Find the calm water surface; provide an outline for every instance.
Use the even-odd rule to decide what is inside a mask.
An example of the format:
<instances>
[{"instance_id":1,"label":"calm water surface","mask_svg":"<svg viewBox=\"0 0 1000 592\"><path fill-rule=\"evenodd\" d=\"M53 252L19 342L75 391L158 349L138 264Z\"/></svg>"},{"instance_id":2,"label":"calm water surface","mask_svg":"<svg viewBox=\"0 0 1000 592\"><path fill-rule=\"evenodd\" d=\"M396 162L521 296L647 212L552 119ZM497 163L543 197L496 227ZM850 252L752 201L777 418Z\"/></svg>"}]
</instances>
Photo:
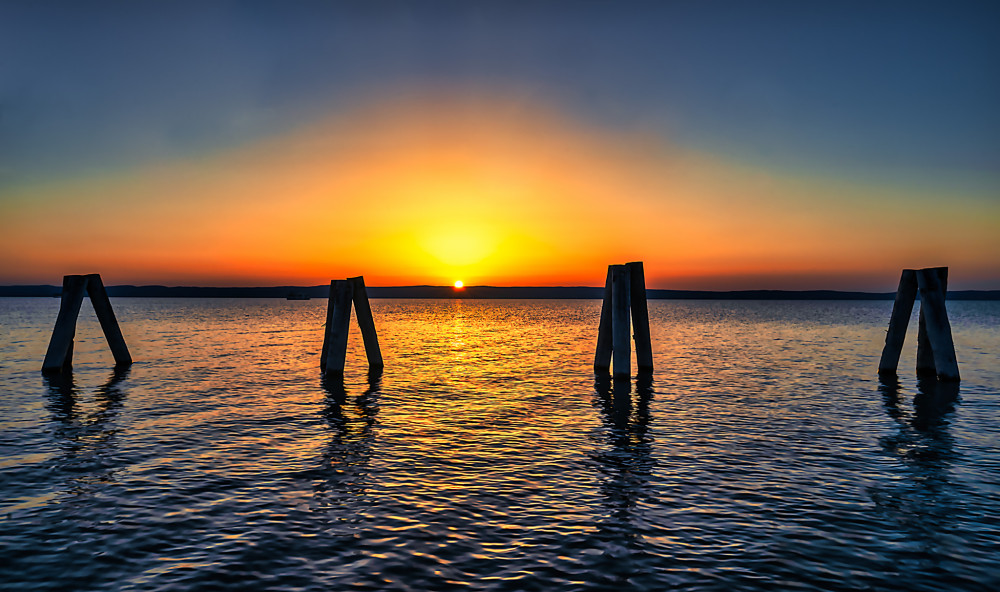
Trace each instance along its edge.
<instances>
[{"instance_id":1,"label":"calm water surface","mask_svg":"<svg viewBox=\"0 0 1000 592\"><path fill-rule=\"evenodd\" d=\"M892 302L772 302L650 301L655 375L623 385L595 379L591 368L600 301L373 300L386 368L380 376L368 376L359 332L353 327L344 381L323 381L317 368L326 301L155 299L116 299L114 305L136 364L118 374L88 302L78 326L75 373L66 379L43 380L39 370L59 304L58 299L0 299L0 588L40 590L736 590L997 590L1000 581L1000 302L949 302L963 382L954 389L914 378L915 331L908 336L898 381L880 383L875 373Z\"/></svg>"}]
</instances>

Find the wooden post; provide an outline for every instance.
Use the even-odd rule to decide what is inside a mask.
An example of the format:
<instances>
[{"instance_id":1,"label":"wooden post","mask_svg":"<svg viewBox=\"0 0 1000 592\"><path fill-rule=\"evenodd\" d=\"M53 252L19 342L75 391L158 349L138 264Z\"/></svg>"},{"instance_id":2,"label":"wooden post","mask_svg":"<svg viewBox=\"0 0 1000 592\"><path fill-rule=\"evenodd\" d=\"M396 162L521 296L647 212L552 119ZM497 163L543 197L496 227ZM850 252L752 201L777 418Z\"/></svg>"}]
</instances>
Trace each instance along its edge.
<instances>
[{"instance_id":1,"label":"wooden post","mask_svg":"<svg viewBox=\"0 0 1000 592\"><path fill-rule=\"evenodd\" d=\"M99 274L92 274L87 277L86 288L95 311L113 355L117 366L122 367L129 365L133 362L113 310L105 288Z\"/></svg>"},{"instance_id":2,"label":"wooden post","mask_svg":"<svg viewBox=\"0 0 1000 592\"><path fill-rule=\"evenodd\" d=\"M611 361L612 351L612 266L609 266L607 274L600 319L594 366L595 373L606 373L609 369Z\"/></svg>"},{"instance_id":3,"label":"wooden post","mask_svg":"<svg viewBox=\"0 0 1000 592\"><path fill-rule=\"evenodd\" d=\"M331 285L328 315L331 320L325 329L328 335L327 356L323 368L326 372L339 374L343 373L346 361L346 353L350 321L353 290L351 282L347 280L334 280Z\"/></svg>"},{"instance_id":4,"label":"wooden post","mask_svg":"<svg viewBox=\"0 0 1000 592\"><path fill-rule=\"evenodd\" d=\"M631 303L630 294L630 280L628 267L624 265L613 265L612 270L612 295L613 377L631 377L631 354L630 307Z\"/></svg>"},{"instance_id":5,"label":"wooden post","mask_svg":"<svg viewBox=\"0 0 1000 592\"><path fill-rule=\"evenodd\" d=\"M896 373L899 359L917 291L916 271L909 269L903 269L901 276L891 315L890 321L878 369L879 373Z\"/></svg>"},{"instance_id":6,"label":"wooden post","mask_svg":"<svg viewBox=\"0 0 1000 592\"><path fill-rule=\"evenodd\" d=\"M922 304L918 316L918 335L916 365L916 371L918 375L936 375L937 373L934 357L933 348L927 335L925 315L925 308ZM947 290L947 282L948 268L945 267L927 269L928 272L936 272L942 290L946 298Z\"/></svg>"},{"instance_id":7,"label":"wooden post","mask_svg":"<svg viewBox=\"0 0 1000 592\"><path fill-rule=\"evenodd\" d=\"M42 369L43 373L54 373L71 370L73 346L77 319L80 311L86 287L86 276L78 275L68 275L64 277L60 308L44 360Z\"/></svg>"},{"instance_id":8,"label":"wooden post","mask_svg":"<svg viewBox=\"0 0 1000 592\"><path fill-rule=\"evenodd\" d=\"M353 301L365 348L366 354L370 369L382 368L384 365L378 341L373 316L362 275L348 280L352 283L352 291Z\"/></svg>"},{"instance_id":9,"label":"wooden post","mask_svg":"<svg viewBox=\"0 0 1000 592\"><path fill-rule=\"evenodd\" d=\"M322 371L326 369L330 345L330 333L333 322L333 315L335 307L335 301L337 280L331 280L328 296L328 306L325 325L324 323L324 338L321 351L320 367Z\"/></svg>"},{"instance_id":10,"label":"wooden post","mask_svg":"<svg viewBox=\"0 0 1000 592\"><path fill-rule=\"evenodd\" d=\"M650 332L643 266L642 262L629 262L627 266L630 278L630 301L638 370L641 373L651 373L653 369Z\"/></svg>"},{"instance_id":11,"label":"wooden post","mask_svg":"<svg viewBox=\"0 0 1000 592\"><path fill-rule=\"evenodd\" d=\"M941 280L940 268L921 269L917 273L917 280L921 301L921 310L925 312L925 325L927 337L932 351L938 379L948 381L959 381L960 378L951 330L946 310L944 285Z\"/></svg>"}]
</instances>

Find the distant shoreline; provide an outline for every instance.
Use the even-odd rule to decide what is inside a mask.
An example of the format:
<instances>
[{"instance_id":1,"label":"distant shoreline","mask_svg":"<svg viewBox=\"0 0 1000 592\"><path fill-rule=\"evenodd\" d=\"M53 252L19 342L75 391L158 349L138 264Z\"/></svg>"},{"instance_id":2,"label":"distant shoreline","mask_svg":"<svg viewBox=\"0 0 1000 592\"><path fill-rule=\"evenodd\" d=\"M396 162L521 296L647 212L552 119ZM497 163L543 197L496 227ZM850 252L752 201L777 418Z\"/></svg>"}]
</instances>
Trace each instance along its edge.
<instances>
[{"instance_id":1,"label":"distant shoreline","mask_svg":"<svg viewBox=\"0 0 1000 592\"><path fill-rule=\"evenodd\" d=\"M370 298L493 299L603 299L603 287L509 287L469 286L458 292L450 286L402 286L398 287L367 287ZM285 298L291 293L315 299L324 299L328 297L329 286L219 287L183 287L118 285L107 287L110 297L226 298ZM732 291L666 290L648 289L647 299L709 300L893 300L896 292L871 292L824 290L744 290ZM61 287L50 285L16 285L12 286L0 286L0 297L53 297L61 294ZM1000 300L1000 290L961 290L948 292L948 300Z\"/></svg>"}]
</instances>

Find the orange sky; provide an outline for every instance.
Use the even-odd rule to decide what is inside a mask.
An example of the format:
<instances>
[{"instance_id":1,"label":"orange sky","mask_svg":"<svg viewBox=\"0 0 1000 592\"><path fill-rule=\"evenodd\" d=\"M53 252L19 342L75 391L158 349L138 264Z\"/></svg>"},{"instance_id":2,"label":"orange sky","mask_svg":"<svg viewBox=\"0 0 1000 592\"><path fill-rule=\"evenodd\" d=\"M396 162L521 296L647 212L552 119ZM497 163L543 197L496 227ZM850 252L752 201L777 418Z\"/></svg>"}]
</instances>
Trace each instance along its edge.
<instances>
[{"instance_id":1,"label":"orange sky","mask_svg":"<svg viewBox=\"0 0 1000 592\"><path fill-rule=\"evenodd\" d=\"M3 189L0 209L0 282L57 284L63 274L100 272L109 284L226 285L324 285L329 279L364 274L368 285L450 284L459 279L470 285L600 285L608 264L643 259L649 287L688 289L819 288L893 290L901 267L952 266L951 287L984 287L1000 276L1000 199L971 190L942 196L940 188L880 185L762 169L682 148L655 134L587 125L551 105L454 92L435 94L398 94L391 101L360 101L300 128L237 148L82 178L66 178Z\"/></svg>"}]
</instances>

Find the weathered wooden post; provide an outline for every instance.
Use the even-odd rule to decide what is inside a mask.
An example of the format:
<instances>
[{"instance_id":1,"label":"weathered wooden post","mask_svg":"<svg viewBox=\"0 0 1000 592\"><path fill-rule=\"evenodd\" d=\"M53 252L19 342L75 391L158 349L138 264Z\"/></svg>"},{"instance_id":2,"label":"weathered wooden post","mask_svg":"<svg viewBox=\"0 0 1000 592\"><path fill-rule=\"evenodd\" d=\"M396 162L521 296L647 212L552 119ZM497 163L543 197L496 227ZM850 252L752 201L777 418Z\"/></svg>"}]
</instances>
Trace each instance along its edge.
<instances>
[{"instance_id":1,"label":"weathered wooden post","mask_svg":"<svg viewBox=\"0 0 1000 592\"><path fill-rule=\"evenodd\" d=\"M90 299L114 357L117 368L131 365L132 360L112 308L105 288L99 274L69 275L64 277L60 308L43 364L42 371L46 373L55 373L72 370L73 344L77 321L85 292L89 293Z\"/></svg>"},{"instance_id":2,"label":"weathered wooden post","mask_svg":"<svg viewBox=\"0 0 1000 592\"><path fill-rule=\"evenodd\" d=\"M947 268L928 268L919 270L903 270L901 277L879 366L879 373L896 373L898 362L909 319L916 296L919 292L921 303L919 317L917 367L918 374L934 373L940 381L960 381L953 340L945 306L947 274Z\"/></svg>"},{"instance_id":3,"label":"weathered wooden post","mask_svg":"<svg viewBox=\"0 0 1000 592\"><path fill-rule=\"evenodd\" d=\"M945 302L946 295L941 276L946 277L947 268L920 269L917 273L918 290L921 298L921 314L925 313L925 330L927 341L933 354L934 365L938 379L948 381L959 381L960 377L951 329L947 314Z\"/></svg>"},{"instance_id":4,"label":"weathered wooden post","mask_svg":"<svg viewBox=\"0 0 1000 592\"><path fill-rule=\"evenodd\" d=\"M653 365L647 303L643 267L642 262L631 262L627 264L630 277L630 295L632 319L638 370L640 374L652 373Z\"/></svg>"},{"instance_id":5,"label":"weathered wooden post","mask_svg":"<svg viewBox=\"0 0 1000 592\"><path fill-rule=\"evenodd\" d=\"M937 375L933 349L928 336L926 325L926 317L925 308L923 304L923 296L921 296L922 304L918 314L918 336L916 362L916 370L918 375ZM930 268L927 272L936 272L943 293L947 294L947 284L948 268Z\"/></svg>"},{"instance_id":6,"label":"weathered wooden post","mask_svg":"<svg viewBox=\"0 0 1000 592\"><path fill-rule=\"evenodd\" d=\"M78 317L84 296L86 285L85 276L77 275L64 276L60 307L44 360L42 369L43 373L55 373L63 371L71 371L72 365L73 344Z\"/></svg>"},{"instance_id":7,"label":"weathered wooden post","mask_svg":"<svg viewBox=\"0 0 1000 592\"><path fill-rule=\"evenodd\" d=\"M604 290L594 365L595 374L605 372L609 369L612 355L612 309L611 305L612 299L612 274L613 266L609 266Z\"/></svg>"},{"instance_id":8,"label":"weathered wooden post","mask_svg":"<svg viewBox=\"0 0 1000 592\"><path fill-rule=\"evenodd\" d=\"M133 362L113 310L107 292L98 273L88 276L87 289L90 299L116 362L116 366L128 366Z\"/></svg>"},{"instance_id":9,"label":"weathered wooden post","mask_svg":"<svg viewBox=\"0 0 1000 592\"><path fill-rule=\"evenodd\" d=\"M903 269L893 306L889 326L879 365L879 373L895 373L905 338L906 331L911 314L917 292L916 271L909 269Z\"/></svg>"},{"instance_id":10,"label":"weathered wooden post","mask_svg":"<svg viewBox=\"0 0 1000 592\"><path fill-rule=\"evenodd\" d=\"M370 305L362 276L358 277L331 281L326 324L320 362L320 366L323 371L342 375L346 362L346 354L352 304L356 307L358 322L361 330L370 369L383 368L383 363Z\"/></svg>"},{"instance_id":11,"label":"weathered wooden post","mask_svg":"<svg viewBox=\"0 0 1000 592\"><path fill-rule=\"evenodd\" d=\"M631 301L629 293L631 281L628 267L624 265L613 265L612 270L612 322L613 376L631 376L631 330L630 315Z\"/></svg>"},{"instance_id":12,"label":"weathered wooden post","mask_svg":"<svg viewBox=\"0 0 1000 592\"><path fill-rule=\"evenodd\" d=\"M321 368L328 372L343 373L345 363L352 303L352 288L348 280L332 280L331 284L328 305L327 323L325 333L323 353L321 353Z\"/></svg>"},{"instance_id":13,"label":"weathered wooden post","mask_svg":"<svg viewBox=\"0 0 1000 592\"><path fill-rule=\"evenodd\" d=\"M366 354L370 369L381 369L384 365L377 337L373 316L362 275L348 280L352 282L352 292L354 305L365 348Z\"/></svg>"},{"instance_id":14,"label":"weathered wooden post","mask_svg":"<svg viewBox=\"0 0 1000 592\"><path fill-rule=\"evenodd\" d=\"M609 265L606 282L594 364L595 373L607 372L613 360L613 376L618 377L629 377L631 373L631 329L634 329L637 359L640 373L650 373L653 367L643 269L640 261L622 265Z\"/></svg>"}]
</instances>

